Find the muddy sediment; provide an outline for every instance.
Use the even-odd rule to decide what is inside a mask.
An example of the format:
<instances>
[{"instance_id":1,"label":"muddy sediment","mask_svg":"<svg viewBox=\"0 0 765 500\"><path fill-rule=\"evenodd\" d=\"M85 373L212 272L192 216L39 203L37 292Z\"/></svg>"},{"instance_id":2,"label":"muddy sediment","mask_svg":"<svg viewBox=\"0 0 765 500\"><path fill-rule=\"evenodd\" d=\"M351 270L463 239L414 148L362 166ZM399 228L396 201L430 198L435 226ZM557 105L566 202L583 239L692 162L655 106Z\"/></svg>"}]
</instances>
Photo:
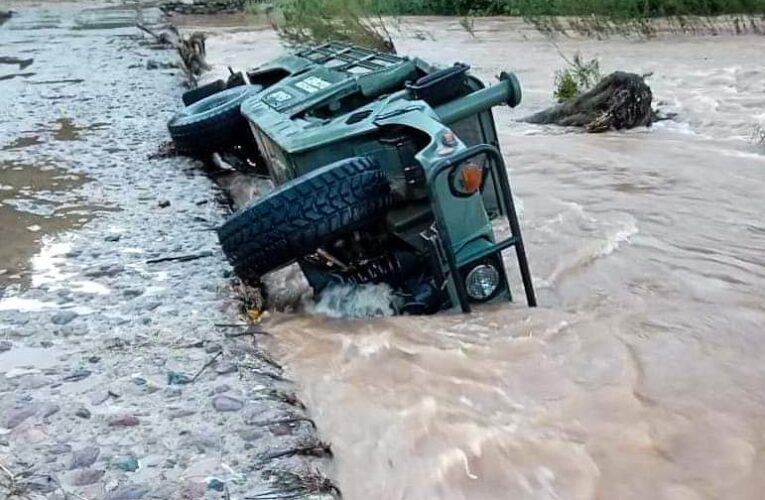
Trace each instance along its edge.
<instances>
[{"instance_id":1,"label":"muddy sediment","mask_svg":"<svg viewBox=\"0 0 765 500\"><path fill-rule=\"evenodd\" d=\"M224 219L227 210L217 202L221 195L195 161L155 154L168 138L165 123L179 105L184 77L177 69L146 70L147 61L172 64L177 56L172 50L158 50L134 27L128 11L87 9L71 4L22 9L0 28L3 57L26 61L26 75L0 80L0 242L0 472L0 496L16 493L37 498L237 498L274 491L310 491L325 460L308 415L283 371L259 346L266 335L241 326L240 301L230 286L229 268L219 249L213 228ZM14 75L18 66L0 64L0 76L9 69ZM195 255L184 262L172 258Z\"/></svg>"}]
</instances>

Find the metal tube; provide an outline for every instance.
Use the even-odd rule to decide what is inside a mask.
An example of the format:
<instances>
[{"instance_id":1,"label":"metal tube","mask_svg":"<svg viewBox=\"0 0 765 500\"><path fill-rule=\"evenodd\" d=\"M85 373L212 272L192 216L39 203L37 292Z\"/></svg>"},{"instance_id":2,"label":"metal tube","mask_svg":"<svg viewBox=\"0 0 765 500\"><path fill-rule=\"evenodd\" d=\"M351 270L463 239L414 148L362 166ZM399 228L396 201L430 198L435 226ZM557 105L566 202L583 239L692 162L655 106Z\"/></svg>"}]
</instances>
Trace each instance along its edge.
<instances>
[{"instance_id":1,"label":"metal tube","mask_svg":"<svg viewBox=\"0 0 765 500\"><path fill-rule=\"evenodd\" d=\"M513 108L520 103L522 94L520 84L515 74L503 72L500 76L500 82L493 86L480 90L438 107L434 110L444 124L451 124L500 104L507 104Z\"/></svg>"}]
</instances>

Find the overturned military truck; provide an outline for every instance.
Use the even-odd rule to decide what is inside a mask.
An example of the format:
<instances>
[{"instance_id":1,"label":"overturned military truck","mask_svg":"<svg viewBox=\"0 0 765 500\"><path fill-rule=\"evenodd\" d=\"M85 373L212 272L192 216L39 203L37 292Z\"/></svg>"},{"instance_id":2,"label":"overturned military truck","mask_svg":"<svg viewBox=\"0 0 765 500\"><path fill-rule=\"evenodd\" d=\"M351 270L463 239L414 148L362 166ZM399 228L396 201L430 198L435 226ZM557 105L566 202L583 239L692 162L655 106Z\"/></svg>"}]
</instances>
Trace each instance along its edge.
<instances>
[{"instance_id":1,"label":"overturned military truck","mask_svg":"<svg viewBox=\"0 0 765 500\"><path fill-rule=\"evenodd\" d=\"M186 106L167 124L177 146L183 152L202 155L222 151L238 155L243 166L267 172L277 188L235 213L217 232L224 251L239 277L255 281L265 274L297 261L317 295L338 284L387 283L395 291L393 307L401 313L431 313L456 306L469 313L473 304L512 299L503 252L514 250L528 305L537 305L506 168L501 154L491 108L504 103L514 108L521 101L521 87L515 74L501 73L498 83L487 88L463 63L440 69L417 58L400 57L342 44L332 43L288 54L255 69L241 72L183 95ZM510 236L500 240L494 232L494 222L503 219L509 224Z\"/></svg>"}]
</instances>

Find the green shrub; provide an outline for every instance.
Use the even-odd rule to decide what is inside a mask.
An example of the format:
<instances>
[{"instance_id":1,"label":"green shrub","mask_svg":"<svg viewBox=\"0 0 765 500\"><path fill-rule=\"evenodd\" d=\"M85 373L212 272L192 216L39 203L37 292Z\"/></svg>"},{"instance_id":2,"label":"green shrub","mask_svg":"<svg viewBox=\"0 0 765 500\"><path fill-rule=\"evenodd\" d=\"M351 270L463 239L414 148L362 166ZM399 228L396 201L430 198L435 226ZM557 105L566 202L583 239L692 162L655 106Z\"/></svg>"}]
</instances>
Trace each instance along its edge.
<instances>
[{"instance_id":1,"label":"green shrub","mask_svg":"<svg viewBox=\"0 0 765 500\"><path fill-rule=\"evenodd\" d=\"M571 61L562 54L561 55L568 64L565 69L557 71L555 77L555 85L554 96L558 102L563 102L575 98L591 89L600 81L602 77L597 59L592 59L588 61L583 61L580 54L576 53Z\"/></svg>"},{"instance_id":2,"label":"green shrub","mask_svg":"<svg viewBox=\"0 0 765 500\"><path fill-rule=\"evenodd\" d=\"M281 3L281 21L276 24L280 37L290 45L302 45L322 43L332 41L346 42L368 47L387 52L396 52L384 20L375 14L370 2L366 0L287 0Z\"/></svg>"}]
</instances>

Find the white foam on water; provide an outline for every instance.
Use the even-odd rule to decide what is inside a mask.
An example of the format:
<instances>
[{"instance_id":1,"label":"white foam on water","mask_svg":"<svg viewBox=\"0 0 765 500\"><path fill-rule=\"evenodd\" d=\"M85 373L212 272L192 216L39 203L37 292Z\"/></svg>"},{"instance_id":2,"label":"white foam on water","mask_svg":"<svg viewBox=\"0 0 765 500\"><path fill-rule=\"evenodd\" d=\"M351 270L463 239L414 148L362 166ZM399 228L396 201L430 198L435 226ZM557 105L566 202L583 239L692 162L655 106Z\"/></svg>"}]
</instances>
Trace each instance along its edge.
<instances>
[{"instance_id":1,"label":"white foam on water","mask_svg":"<svg viewBox=\"0 0 765 500\"><path fill-rule=\"evenodd\" d=\"M356 318L390 316L394 316L394 311L391 305L392 290L388 285L380 284L368 284L366 285L341 285L328 288L322 292L318 301L306 304L306 310L310 313L322 314L333 318L352 317Z\"/></svg>"}]
</instances>

